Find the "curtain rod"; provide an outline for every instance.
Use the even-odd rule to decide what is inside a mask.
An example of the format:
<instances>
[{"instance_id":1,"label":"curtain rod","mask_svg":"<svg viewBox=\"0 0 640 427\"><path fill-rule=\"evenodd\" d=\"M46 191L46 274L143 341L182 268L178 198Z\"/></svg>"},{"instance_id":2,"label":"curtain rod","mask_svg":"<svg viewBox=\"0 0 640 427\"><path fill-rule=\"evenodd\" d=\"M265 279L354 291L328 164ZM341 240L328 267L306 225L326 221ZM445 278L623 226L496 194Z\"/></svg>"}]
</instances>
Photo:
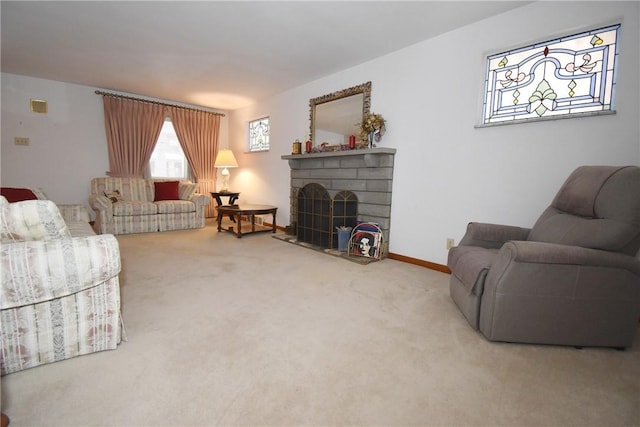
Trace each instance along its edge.
<instances>
[{"instance_id":1,"label":"curtain rod","mask_svg":"<svg viewBox=\"0 0 640 427\"><path fill-rule=\"evenodd\" d=\"M208 111L207 110L190 107L180 106L181 105L172 104L140 98L112 93L104 92L99 90L95 90L95 94L133 100L140 101L167 106L180 108L197 111L201 111L220 116L225 117L225 114L216 112Z\"/></svg>"}]
</instances>

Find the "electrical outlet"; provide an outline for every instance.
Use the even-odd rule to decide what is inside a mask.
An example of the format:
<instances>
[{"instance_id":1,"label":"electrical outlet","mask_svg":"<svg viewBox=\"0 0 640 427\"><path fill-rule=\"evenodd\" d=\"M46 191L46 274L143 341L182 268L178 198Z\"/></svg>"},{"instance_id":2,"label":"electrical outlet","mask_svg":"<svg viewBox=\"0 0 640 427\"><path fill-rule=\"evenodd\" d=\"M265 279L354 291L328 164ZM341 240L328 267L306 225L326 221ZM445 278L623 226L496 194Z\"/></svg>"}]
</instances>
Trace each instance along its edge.
<instances>
[{"instance_id":1,"label":"electrical outlet","mask_svg":"<svg viewBox=\"0 0 640 427\"><path fill-rule=\"evenodd\" d=\"M455 246L455 240L452 238L447 238L446 241L446 249L448 250Z\"/></svg>"},{"instance_id":2,"label":"electrical outlet","mask_svg":"<svg viewBox=\"0 0 640 427\"><path fill-rule=\"evenodd\" d=\"M21 145L28 146L29 144L29 138L27 137L14 137L14 141L15 145Z\"/></svg>"}]
</instances>

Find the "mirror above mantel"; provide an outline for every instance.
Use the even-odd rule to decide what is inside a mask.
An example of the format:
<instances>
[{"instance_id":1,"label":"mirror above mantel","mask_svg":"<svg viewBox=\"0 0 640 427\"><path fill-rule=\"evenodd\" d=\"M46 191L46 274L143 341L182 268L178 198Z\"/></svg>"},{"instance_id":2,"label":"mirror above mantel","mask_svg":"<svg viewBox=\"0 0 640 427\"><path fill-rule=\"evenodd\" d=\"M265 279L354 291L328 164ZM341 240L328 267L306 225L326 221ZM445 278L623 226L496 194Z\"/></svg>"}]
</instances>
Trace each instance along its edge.
<instances>
[{"instance_id":1,"label":"mirror above mantel","mask_svg":"<svg viewBox=\"0 0 640 427\"><path fill-rule=\"evenodd\" d=\"M312 143L317 146L325 142L330 145L348 144L350 135L355 135L358 140L359 127L363 117L370 113L371 81L366 83L318 97L310 99L310 135Z\"/></svg>"}]
</instances>

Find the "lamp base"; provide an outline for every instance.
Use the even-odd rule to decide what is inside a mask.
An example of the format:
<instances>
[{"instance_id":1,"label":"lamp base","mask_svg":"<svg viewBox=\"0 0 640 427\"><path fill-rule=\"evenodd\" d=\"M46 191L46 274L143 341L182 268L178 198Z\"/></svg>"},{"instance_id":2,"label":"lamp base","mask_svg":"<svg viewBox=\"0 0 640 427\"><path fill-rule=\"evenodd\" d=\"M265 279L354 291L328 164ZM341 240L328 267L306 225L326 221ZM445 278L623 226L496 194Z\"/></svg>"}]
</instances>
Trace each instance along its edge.
<instances>
[{"instance_id":1,"label":"lamp base","mask_svg":"<svg viewBox=\"0 0 640 427\"><path fill-rule=\"evenodd\" d=\"M220 190L220 192L230 192L229 185L229 173L227 169L225 168L222 172L222 187ZM226 170L226 175L225 173Z\"/></svg>"}]
</instances>

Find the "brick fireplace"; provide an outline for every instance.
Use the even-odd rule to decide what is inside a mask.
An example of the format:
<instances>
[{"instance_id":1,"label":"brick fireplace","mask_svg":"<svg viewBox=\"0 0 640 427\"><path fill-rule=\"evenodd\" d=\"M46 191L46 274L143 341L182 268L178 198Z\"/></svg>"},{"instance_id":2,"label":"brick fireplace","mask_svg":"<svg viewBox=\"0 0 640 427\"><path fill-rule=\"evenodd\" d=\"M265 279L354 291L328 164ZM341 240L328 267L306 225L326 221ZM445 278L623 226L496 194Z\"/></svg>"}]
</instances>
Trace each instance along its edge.
<instances>
[{"instance_id":1,"label":"brick fireplace","mask_svg":"<svg viewBox=\"0 0 640 427\"><path fill-rule=\"evenodd\" d=\"M396 150L392 148L373 148L352 150L314 153L294 155L283 155L282 159L288 160L291 171L290 198L290 229L297 234L300 223L300 238L314 234L308 231L309 220L307 202L302 208L305 217L298 217L300 200L306 201L308 192L318 193L318 188L326 190L329 201L342 200L345 194L354 195L357 200L357 221L378 223L383 233L387 247L389 239L394 160ZM328 233L328 238L322 238L317 242L310 242L331 249L335 244L333 221L317 221L320 227L326 228L326 230L317 229L317 234Z\"/></svg>"}]
</instances>

